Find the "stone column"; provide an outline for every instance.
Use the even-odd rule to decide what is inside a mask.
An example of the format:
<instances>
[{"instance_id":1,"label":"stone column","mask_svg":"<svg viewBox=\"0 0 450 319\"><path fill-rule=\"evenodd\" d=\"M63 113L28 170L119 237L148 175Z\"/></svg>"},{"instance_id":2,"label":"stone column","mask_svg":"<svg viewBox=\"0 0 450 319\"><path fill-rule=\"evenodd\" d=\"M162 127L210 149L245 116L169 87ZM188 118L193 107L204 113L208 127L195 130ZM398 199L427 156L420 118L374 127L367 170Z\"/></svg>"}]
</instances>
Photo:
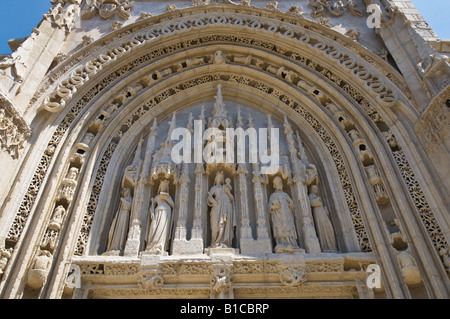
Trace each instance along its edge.
<instances>
[{"instance_id":1,"label":"stone column","mask_svg":"<svg viewBox=\"0 0 450 319\"><path fill-rule=\"evenodd\" d=\"M265 185L267 182L266 178L260 172L258 164L253 164L253 177L252 181L253 185L254 193L255 208L257 220L257 244L258 250L262 253L272 253L272 244L267 224L267 197Z\"/></svg>"},{"instance_id":2,"label":"stone column","mask_svg":"<svg viewBox=\"0 0 450 319\"><path fill-rule=\"evenodd\" d=\"M321 251L319 242L313 223L313 219L308 197L308 189L304 182L306 181L306 167L299 159L297 150L293 136L293 131L285 116L284 129L288 145L290 158L293 170L293 175L294 175L292 188L295 193L295 199L297 202L297 206L300 210L302 235L303 235L306 252L311 253L320 253Z\"/></svg>"},{"instance_id":3,"label":"stone column","mask_svg":"<svg viewBox=\"0 0 450 319\"><path fill-rule=\"evenodd\" d=\"M190 185L189 172L189 164L184 163L180 176L176 182L177 186L176 206L178 210L177 219L174 240L173 239L172 254L174 255L181 254L190 253L189 245L187 241L187 226L186 226L188 210L189 186Z\"/></svg>"},{"instance_id":4,"label":"stone column","mask_svg":"<svg viewBox=\"0 0 450 319\"><path fill-rule=\"evenodd\" d=\"M202 221L203 217L206 213L207 184L207 178L205 169L203 163L198 163L195 172L196 179L195 182L195 189L194 216L193 227L191 235L191 246L194 251L199 254L203 253L204 243L205 238L206 234L206 230L205 226Z\"/></svg>"},{"instance_id":5,"label":"stone column","mask_svg":"<svg viewBox=\"0 0 450 319\"><path fill-rule=\"evenodd\" d=\"M237 174L238 174L237 178L238 182L239 192L240 209L241 215L241 220L240 235L241 239L252 239L252 232L250 224L249 212L248 205L248 196L247 181L246 179L248 172L246 164L238 164Z\"/></svg>"},{"instance_id":6,"label":"stone column","mask_svg":"<svg viewBox=\"0 0 450 319\"><path fill-rule=\"evenodd\" d=\"M204 242L206 239L206 225L203 225L203 219L206 214L207 190L207 178L202 156L197 159L197 153L202 155L201 151L203 148L203 142L194 145L196 167L195 172L194 216L193 227L191 233L191 237L190 244L194 252L202 255L204 247ZM194 130L194 135L203 136L205 118L204 114L205 110L203 106L201 113L198 123L202 125L195 125Z\"/></svg>"}]
</instances>

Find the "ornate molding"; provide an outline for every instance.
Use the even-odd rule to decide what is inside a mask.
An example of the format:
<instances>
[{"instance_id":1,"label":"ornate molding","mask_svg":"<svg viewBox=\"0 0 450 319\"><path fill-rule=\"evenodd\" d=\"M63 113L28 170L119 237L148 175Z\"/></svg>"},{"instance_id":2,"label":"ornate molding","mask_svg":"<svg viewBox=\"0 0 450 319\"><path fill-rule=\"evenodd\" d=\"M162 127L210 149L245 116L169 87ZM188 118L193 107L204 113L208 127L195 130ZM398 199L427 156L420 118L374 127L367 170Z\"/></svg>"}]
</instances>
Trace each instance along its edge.
<instances>
[{"instance_id":1,"label":"ornate molding","mask_svg":"<svg viewBox=\"0 0 450 319\"><path fill-rule=\"evenodd\" d=\"M349 0L345 1L341 0L309 0L309 6L312 10L311 17L315 18L319 18L324 16L324 15L328 14L332 17L338 17L343 15L346 11L352 15L359 18L363 16L363 13L357 4L355 0Z\"/></svg>"},{"instance_id":2,"label":"ornate molding","mask_svg":"<svg viewBox=\"0 0 450 319\"><path fill-rule=\"evenodd\" d=\"M307 258L301 266L291 264L295 260L304 260L304 254L299 254L290 262L281 257L272 256L265 260L243 260L237 255L238 260L231 260L223 264L210 259L183 261L172 261L161 259L159 263L150 269L134 260L117 258L113 261L108 257L102 261L101 257L88 257L73 261L74 265L79 266L82 283L90 282L95 284L95 288L91 288L87 285L81 288L90 290L89 297L116 296L203 296L203 298L218 297L223 293L240 298L244 294L256 295L270 289L270 293L275 293L283 295L302 294L333 295L352 292L356 291L356 281L366 277L363 269L348 271L344 270L345 257L336 255L328 260L325 256L319 257ZM350 255L354 262L365 263L373 263L373 256L367 255ZM324 284L323 278L340 281L343 275L346 279L346 285L331 286ZM194 281L198 283L196 287L185 287L183 284ZM108 286L104 285L106 277L108 281ZM311 274L310 281L305 279ZM121 287L126 282L126 287Z\"/></svg>"},{"instance_id":3,"label":"ornate molding","mask_svg":"<svg viewBox=\"0 0 450 319\"><path fill-rule=\"evenodd\" d=\"M65 29L66 33L69 33L72 29L78 16L80 12L80 8L82 0L51 0L52 8L50 8L49 12L43 15L43 18L59 29Z\"/></svg>"},{"instance_id":4,"label":"ornate molding","mask_svg":"<svg viewBox=\"0 0 450 319\"><path fill-rule=\"evenodd\" d=\"M161 36L191 28L196 28L211 24L239 26L255 29L261 29L290 38L300 40L300 44L307 44L313 48L326 51L325 56L331 52L330 56L337 59L339 63L352 70L354 75L364 80L369 87L373 90L382 102L391 105L395 103L397 93L391 90L391 85L380 82L381 74L376 75L371 73L381 70L395 83L400 84L400 88L409 98L411 95L401 77L378 56L355 44L344 35L331 31L326 31L313 22L306 20L284 15L282 24L278 27L270 19L279 20L281 16L272 14L265 10L253 8L244 10L238 5L234 11L225 6L225 13L218 15L211 13L199 13L194 8L178 10L179 14L171 23L167 23L167 19L174 18L165 14L145 20L146 24L139 22L133 25L133 28L127 27L114 33L114 39L109 35L77 53L70 59L63 63L50 73L49 78L31 101L33 103L59 78L72 67L84 60L86 56L98 54L97 58L84 63L84 67L79 67L66 79L60 82L58 86L43 104L44 109L58 111L71 98L78 88L92 76L102 69L103 65L114 61L119 57ZM344 52L342 47L338 48L327 43L331 40L322 40L322 36L334 39L357 54L360 54L364 62L357 62L352 52ZM132 38L118 46L111 45L124 37L130 37L130 31ZM373 69L369 71L362 65L367 62L373 65ZM217 6L208 6L206 10L214 12ZM139 33L151 27L149 32ZM110 49L105 50L105 46Z\"/></svg>"},{"instance_id":5,"label":"ornate molding","mask_svg":"<svg viewBox=\"0 0 450 319\"><path fill-rule=\"evenodd\" d=\"M131 15L130 13L133 7L133 1L125 0L87 0L85 6L81 12L81 20L88 20L98 16L104 20L108 20L114 18L116 15L123 20L128 20Z\"/></svg>"},{"instance_id":6,"label":"ornate molding","mask_svg":"<svg viewBox=\"0 0 450 319\"><path fill-rule=\"evenodd\" d=\"M1 148L10 154L13 159L18 159L20 155L20 151L24 148L24 143L31 135L31 129L23 118L23 117L13 104L7 97L0 93L0 138Z\"/></svg>"},{"instance_id":7,"label":"ornate molding","mask_svg":"<svg viewBox=\"0 0 450 319\"><path fill-rule=\"evenodd\" d=\"M428 154L435 152L437 146L443 144L450 134L450 84L434 98L421 117L416 126L415 131L421 140L424 147Z\"/></svg>"}]
</instances>

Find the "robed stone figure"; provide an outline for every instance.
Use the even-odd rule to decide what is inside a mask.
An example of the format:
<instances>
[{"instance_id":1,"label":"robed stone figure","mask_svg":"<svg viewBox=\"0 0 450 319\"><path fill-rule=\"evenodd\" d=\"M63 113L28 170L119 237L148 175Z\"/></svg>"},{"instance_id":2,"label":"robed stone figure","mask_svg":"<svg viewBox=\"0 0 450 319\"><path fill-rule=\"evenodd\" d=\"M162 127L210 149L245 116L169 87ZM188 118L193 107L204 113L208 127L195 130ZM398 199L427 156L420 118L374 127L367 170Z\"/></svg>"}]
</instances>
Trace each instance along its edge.
<instances>
[{"instance_id":1,"label":"robed stone figure","mask_svg":"<svg viewBox=\"0 0 450 319\"><path fill-rule=\"evenodd\" d=\"M225 179L224 173L220 171L217 174L215 180L215 185L209 190L207 203L209 207L211 207L210 219L211 229L211 248L226 248L232 247L232 242L234 235L235 220L234 215L234 198L231 192L231 180L227 179L227 183L224 185Z\"/></svg>"},{"instance_id":2,"label":"robed stone figure","mask_svg":"<svg viewBox=\"0 0 450 319\"><path fill-rule=\"evenodd\" d=\"M309 197L310 204L311 206L317 233L321 246L322 250L325 252L336 252L337 248L335 236L333 227L330 219L328 210L324 206L322 199L318 193L318 185L312 185L311 190Z\"/></svg>"},{"instance_id":3,"label":"robed stone figure","mask_svg":"<svg viewBox=\"0 0 450 319\"><path fill-rule=\"evenodd\" d=\"M150 227L147 242L147 246L146 250L161 253L168 250L172 227L173 219L172 211L174 207L174 203L173 200L169 194L169 180L163 180L160 184L157 197L153 198L150 207Z\"/></svg>"},{"instance_id":4,"label":"robed stone figure","mask_svg":"<svg viewBox=\"0 0 450 319\"><path fill-rule=\"evenodd\" d=\"M295 250L300 249L297 242L298 237L295 226L294 213L294 203L287 193L283 192L283 183L281 177L275 177L273 184L275 191L269 198L269 210L273 236L276 242L275 253L290 252L294 252Z\"/></svg>"},{"instance_id":5,"label":"robed stone figure","mask_svg":"<svg viewBox=\"0 0 450 319\"><path fill-rule=\"evenodd\" d=\"M118 211L113 221L113 223L109 233L109 239L107 251L110 252L117 251L122 252L125 248L129 226L129 223L132 206L132 200L131 192L129 188L124 188L122 191L122 195Z\"/></svg>"}]
</instances>

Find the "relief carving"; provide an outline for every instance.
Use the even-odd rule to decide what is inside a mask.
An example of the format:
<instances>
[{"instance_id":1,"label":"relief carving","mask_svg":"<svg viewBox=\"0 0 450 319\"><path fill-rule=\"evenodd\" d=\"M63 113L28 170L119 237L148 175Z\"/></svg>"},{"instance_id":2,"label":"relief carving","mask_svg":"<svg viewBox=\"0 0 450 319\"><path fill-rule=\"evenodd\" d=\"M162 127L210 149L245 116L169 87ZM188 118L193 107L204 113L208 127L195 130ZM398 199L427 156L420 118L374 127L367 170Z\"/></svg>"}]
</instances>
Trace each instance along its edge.
<instances>
[{"instance_id":1,"label":"relief carving","mask_svg":"<svg viewBox=\"0 0 450 319\"><path fill-rule=\"evenodd\" d=\"M164 280L163 276L157 271L152 272L141 275L138 279L138 287L144 289L148 290L161 289L164 285Z\"/></svg>"},{"instance_id":2,"label":"relief carving","mask_svg":"<svg viewBox=\"0 0 450 319\"><path fill-rule=\"evenodd\" d=\"M343 15L346 9L352 15L356 17L362 17L363 15L362 11L359 8L357 4L358 0L341 0L310 0L309 5L313 10L311 14L312 18L318 18L323 17L327 12L333 17L338 17Z\"/></svg>"},{"instance_id":3,"label":"relief carving","mask_svg":"<svg viewBox=\"0 0 450 319\"><path fill-rule=\"evenodd\" d=\"M20 150L24 149L25 138L30 134L26 132L21 132L14 120L5 110L4 108L0 108L0 138L1 148L10 154L13 159L18 159L20 155Z\"/></svg>"},{"instance_id":4,"label":"relief carving","mask_svg":"<svg viewBox=\"0 0 450 319\"><path fill-rule=\"evenodd\" d=\"M9 260L11 257L13 250L13 248L7 249L5 247L3 239L0 243L0 278L1 278L5 270Z\"/></svg>"},{"instance_id":5,"label":"relief carving","mask_svg":"<svg viewBox=\"0 0 450 319\"><path fill-rule=\"evenodd\" d=\"M27 284L30 288L35 289L41 289L44 285L46 283L47 279L51 266L53 257L51 253L45 250L39 250L36 257L34 259L30 269L28 273L28 279Z\"/></svg>"},{"instance_id":6,"label":"relief carving","mask_svg":"<svg viewBox=\"0 0 450 319\"><path fill-rule=\"evenodd\" d=\"M116 16L116 15L123 20L128 20L131 16L131 11L135 2L127 0L88 0L86 6L81 13L81 18L84 20L88 20L93 18L98 15L104 20L108 20Z\"/></svg>"},{"instance_id":7,"label":"relief carving","mask_svg":"<svg viewBox=\"0 0 450 319\"><path fill-rule=\"evenodd\" d=\"M210 282L211 290L210 299L232 299L234 296L232 283L231 278L230 267L223 266L221 267L214 267L212 270L211 280Z\"/></svg>"},{"instance_id":8,"label":"relief carving","mask_svg":"<svg viewBox=\"0 0 450 319\"><path fill-rule=\"evenodd\" d=\"M279 276L280 282L286 286L291 287L296 287L306 282L306 270L302 268L296 267L287 267L280 272Z\"/></svg>"},{"instance_id":9,"label":"relief carving","mask_svg":"<svg viewBox=\"0 0 450 319\"><path fill-rule=\"evenodd\" d=\"M44 14L44 19L50 22L55 26L60 29L64 28L67 33L71 31L74 25L76 19L80 11L81 0L51 0L52 7L47 14Z\"/></svg>"}]
</instances>

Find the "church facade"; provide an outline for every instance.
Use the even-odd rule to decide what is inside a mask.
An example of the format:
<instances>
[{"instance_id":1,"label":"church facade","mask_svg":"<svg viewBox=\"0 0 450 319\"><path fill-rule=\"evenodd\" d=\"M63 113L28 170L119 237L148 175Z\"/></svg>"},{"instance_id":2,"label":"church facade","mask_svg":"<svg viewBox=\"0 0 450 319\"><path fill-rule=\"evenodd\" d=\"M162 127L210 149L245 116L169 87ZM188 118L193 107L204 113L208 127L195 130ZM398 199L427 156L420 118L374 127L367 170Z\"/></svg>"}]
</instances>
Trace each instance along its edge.
<instances>
[{"instance_id":1,"label":"church facade","mask_svg":"<svg viewBox=\"0 0 450 319\"><path fill-rule=\"evenodd\" d=\"M439 38L409 0L307 0L270 2L257 0L180 0L171 2L144 0L52 0L50 10L28 38L9 42L15 51L0 62L0 132L2 173L0 199L0 298L82 299L125 298L251 298L434 298L450 298L450 247L450 137L450 42Z\"/></svg>"}]
</instances>

